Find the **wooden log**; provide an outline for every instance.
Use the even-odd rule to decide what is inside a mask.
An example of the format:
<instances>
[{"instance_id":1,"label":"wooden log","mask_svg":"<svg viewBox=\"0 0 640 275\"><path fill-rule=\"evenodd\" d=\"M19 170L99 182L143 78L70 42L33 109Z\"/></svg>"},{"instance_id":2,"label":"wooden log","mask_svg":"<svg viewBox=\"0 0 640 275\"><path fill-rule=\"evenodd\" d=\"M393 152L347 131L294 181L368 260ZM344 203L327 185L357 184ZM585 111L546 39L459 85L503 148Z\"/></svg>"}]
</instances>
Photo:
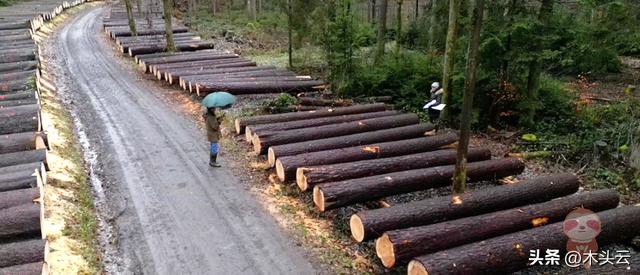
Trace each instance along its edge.
<instances>
[{"instance_id":1,"label":"wooden log","mask_svg":"<svg viewBox=\"0 0 640 275\"><path fill-rule=\"evenodd\" d=\"M316 118L363 113L385 111L386 108L384 104L369 104L365 105L358 105L349 107L337 108L331 108L314 111L293 113L277 114L246 117L237 118L235 121L235 129L238 134L242 134L247 125L253 125L273 123Z\"/></svg>"},{"instance_id":2,"label":"wooden log","mask_svg":"<svg viewBox=\"0 0 640 275\"><path fill-rule=\"evenodd\" d=\"M300 80L306 78L297 76L293 72L285 70L262 70L258 71L254 71L235 73L211 75L207 77L201 77L185 78L189 83L181 82L180 86L193 92L194 86L191 84L199 83L203 81L230 82L235 82L244 80L249 81L255 81L259 79L262 81L266 80L270 81L283 80L281 81L290 80ZM166 78L171 83L175 78L168 72L166 72ZM316 107L314 106L305 106L308 107ZM312 109L318 109L317 107ZM270 77L272 78L265 78Z\"/></svg>"},{"instance_id":3,"label":"wooden log","mask_svg":"<svg viewBox=\"0 0 640 275\"><path fill-rule=\"evenodd\" d=\"M529 204L542 202L574 193L578 190L580 183L577 177L571 174L550 174L519 182L514 184L492 187L455 196L446 196L411 202L406 204L398 205L389 208L364 211L359 212L351 216L350 221L351 232L354 239L359 242L377 237L385 231L424 225L486 213L494 211L507 209ZM493 197L504 198L498 202Z\"/></svg>"},{"instance_id":4,"label":"wooden log","mask_svg":"<svg viewBox=\"0 0 640 275\"><path fill-rule=\"evenodd\" d=\"M4 108L0 108L0 135L33 131L38 131L41 129L40 110L38 104L30 104L32 105L17 106Z\"/></svg>"},{"instance_id":5,"label":"wooden log","mask_svg":"<svg viewBox=\"0 0 640 275\"><path fill-rule=\"evenodd\" d=\"M30 237L41 237L41 228L40 224L41 220L41 208L40 204L35 204L29 201L28 203L4 209L0 209L0 241L9 241L21 238Z\"/></svg>"},{"instance_id":6,"label":"wooden log","mask_svg":"<svg viewBox=\"0 0 640 275\"><path fill-rule=\"evenodd\" d=\"M393 172L447 165L456 163L456 150L452 149L442 150L387 158L383 158L344 163L325 165L321 166L299 167L296 173L296 183L303 192L318 184L365 177ZM467 157L468 162L487 160L491 158L491 154L490 150L482 148L470 148Z\"/></svg>"},{"instance_id":7,"label":"wooden log","mask_svg":"<svg viewBox=\"0 0 640 275\"><path fill-rule=\"evenodd\" d=\"M215 44L211 42L207 42L201 41L203 42L195 42L181 43L179 42L175 44L176 50L183 51L195 51L203 49L213 49ZM140 54L144 54L158 52L166 51L166 44L157 44L155 45L142 46L130 47L128 50L129 56L134 56Z\"/></svg>"},{"instance_id":8,"label":"wooden log","mask_svg":"<svg viewBox=\"0 0 640 275\"><path fill-rule=\"evenodd\" d=\"M434 167L397 172L350 180L320 184L315 186L313 195L314 203L321 212L349 205L373 200L395 195L449 185L454 173L454 165ZM510 158L498 159L469 163L467 167L468 182L496 179L521 173L524 169L524 164L520 159Z\"/></svg>"},{"instance_id":9,"label":"wooden log","mask_svg":"<svg viewBox=\"0 0 640 275\"><path fill-rule=\"evenodd\" d=\"M278 174L283 174L285 178L294 177L297 168L305 166L314 166L357 161L378 158L398 156L408 154L432 151L457 141L457 136L454 132L425 138L427 132L433 130L434 126L430 124L415 125L396 128L371 132L366 134L359 134L347 136L340 138L332 138L303 143L297 143L270 147L268 157L269 164L274 163Z\"/></svg>"},{"instance_id":10,"label":"wooden log","mask_svg":"<svg viewBox=\"0 0 640 275\"><path fill-rule=\"evenodd\" d=\"M163 41L167 38L166 37L165 35L143 35L145 36L140 36L132 37L134 36L124 37L119 37L115 39L116 44L120 45L128 43L142 42L151 41ZM178 33L174 34L174 38L189 37L193 37L197 36L193 33L189 32L184 32L186 33Z\"/></svg>"},{"instance_id":11,"label":"wooden log","mask_svg":"<svg viewBox=\"0 0 640 275\"><path fill-rule=\"evenodd\" d=\"M24 29L28 29L29 27L28 21L24 21L26 22L6 22L0 23L0 30L13 30Z\"/></svg>"},{"instance_id":12,"label":"wooden log","mask_svg":"<svg viewBox=\"0 0 640 275\"><path fill-rule=\"evenodd\" d=\"M199 95L204 95L211 92L218 91L226 91L233 94L250 94L273 93L294 93L322 89L325 82L321 81L311 81L283 82L282 83L276 82L233 82L221 84L196 84L196 93Z\"/></svg>"},{"instance_id":13,"label":"wooden log","mask_svg":"<svg viewBox=\"0 0 640 275\"><path fill-rule=\"evenodd\" d=\"M26 71L6 72L1 75L0 76L0 81L5 81L18 80L27 78L31 76L35 76L36 73L35 70L30 70Z\"/></svg>"},{"instance_id":14,"label":"wooden log","mask_svg":"<svg viewBox=\"0 0 640 275\"><path fill-rule=\"evenodd\" d=\"M156 41L150 40L146 41L133 41L129 43L123 43L119 46L119 50L123 53L128 53L129 48L151 47L158 45L162 45L166 44L166 40L158 40ZM203 42L200 37L174 37L174 43L179 44L195 43L199 43Z\"/></svg>"},{"instance_id":15,"label":"wooden log","mask_svg":"<svg viewBox=\"0 0 640 275\"><path fill-rule=\"evenodd\" d=\"M17 275L15 274L24 275L45 275L49 273L43 273L45 262L35 262L33 263L29 263L0 268L0 275Z\"/></svg>"},{"instance_id":16,"label":"wooden log","mask_svg":"<svg viewBox=\"0 0 640 275\"><path fill-rule=\"evenodd\" d=\"M170 70L166 71L171 75L172 78L183 78L199 76L205 77L209 75L226 74L241 72L255 71L259 71L274 70L277 68L273 66L252 66L250 67L237 67L231 68L209 69L190 69L182 71L178 71Z\"/></svg>"},{"instance_id":17,"label":"wooden log","mask_svg":"<svg viewBox=\"0 0 640 275\"><path fill-rule=\"evenodd\" d=\"M31 203L35 202L37 199L41 198L40 188L34 187L35 188L30 188L13 190L4 192L0 192L0 210L13 207L24 204Z\"/></svg>"},{"instance_id":18,"label":"wooden log","mask_svg":"<svg viewBox=\"0 0 640 275\"><path fill-rule=\"evenodd\" d=\"M29 49L25 49L27 50L15 50L3 52L0 52L0 63L9 63L16 62L29 61L36 60L36 56L34 51Z\"/></svg>"},{"instance_id":19,"label":"wooden log","mask_svg":"<svg viewBox=\"0 0 640 275\"><path fill-rule=\"evenodd\" d=\"M529 266L529 250L536 250L545 251L549 249L559 249L562 255L566 251L567 237L563 232L563 221L552 224L497 237L479 242L469 244L415 258L409 263L408 274L412 275L463 274L506 274L520 270ZM628 206L596 213L601 221L601 231L597 238L598 245L603 246L614 242L621 241L631 238L640 232L640 206Z\"/></svg>"},{"instance_id":20,"label":"wooden log","mask_svg":"<svg viewBox=\"0 0 640 275\"><path fill-rule=\"evenodd\" d=\"M205 55L196 55L176 56L162 57L148 60L141 62L141 66L147 71L150 71L149 67L159 64L169 64L186 62L195 61L208 60L231 59L237 59L239 56L235 54L213 54L209 53Z\"/></svg>"},{"instance_id":21,"label":"wooden log","mask_svg":"<svg viewBox=\"0 0 640 275\"><path fill-rule=\"evenodd\" d=\"M20 91L28 90L32 88L29 83L29 78L25 78L23 79L15 80L1 81L0 84L0 94L4 94L13 93Z\"/></svg>"},{"instance_id":22,"label":"wooden log","mask_svg":"<svg viewBox=\"0 0 640 275\"><path fill-rule=\"evenodd\" d=\"M296 74L292 72L287 70L269 69L261 69L259 70L251 70L236 72L230 72L211 74L203 74L191 75L183 76L178 78L173 74L171 70L166 71L169 81L175 80L179 80L179 84L183 87L186 87L187 83L196 82L201 82L207 80L211 80L218 81L225 80L230 78L245 77L272 76L296 76ZM236 67L231 69L259 68L261 67Z\"/></svg>"},{"instance_id":23,"label":"wooden log","mask_svg":"<svg viewBox=\"0 0 640 275\"><path fill-rule=\"evenodd\" d=\"M353 134L378 130L398 127L420 123L417 114L409 113L411 114L405 114L367 119L356 121L305 128L287 130L278 132L265 133L258 135L254 135L252 142L254 146L254 151L260 154L264 154L270 146L306 141Z\"/></svg>"},{"instance_id":24,"label":"wooden log","mask_svg":"<svg viewBox=\"0 0 640 275\"><path fill-rule=\"evenodd\" d=\"M44 261L45 259L45 253L46 241L38 238L39 239L32 239L18 242L6 243L0 244L0 267L6 267Z\"/></svg>"},{"instance_id":25,"label":"wooden log","mask_svg":"<svg viewBox=\"0 0 640 275\"><path fill-rule=\"evenodd\" d=\"M304 120L299 120L288 122L274 123L268 124L252 125L245 127L245 132L247 141L251 141L253 139L253 135L262 133L311 127L321 126L338 123L354 121L365 119L390 116L401 114L397 111L383 111L381 112L374 112L340 116L326 117Z\"/></svg>"},{"instance_id":26,"label":"wooden log","mask_svg":"<svg viewBox=\"0 0 640 275\"><path fill-rule=\"evenodd\" d=\"M0 167L0 174L7 174L15 172L26 171L33 171L36 169L40 169L41 167L41 163L39 162L34 162L32 163L26 163L8 166L2 167Z\"/></svg>"},{"instance_id":27,"label":"wooden log","mask_svg":"<svg viewBox=\"0 0 640 275\"><path fill-rule=\"evenodd\" d=\"M187 69L198 69L202 70L213 69L238 68L245 67L252 67L256 66L256 63L251 61L241 61L220 63L218 64L212 64L204 66L190 67ZM157 70L157 75L158 80L164 79L170 81L175 78L170 77L172 71L175 69Z\"/></svg>"},{"instance_id":28,"label":"wooden log","mask_svg":"<svg viewBox=\"0 0 640 275\"><path fill-rule=\"evenodd\" d=\"M198 53L198 54L203 53L219 53L219 51L211 49L209 50L204 50L193 52L164 52L148 54L143 54L135 56L134 59L139 64L146 60L147 60L160 57L177 56L186 56Z\"/></svg>"},{"instance_id":29,"label":"wooden log","mask_svg":"<svg viewBox=\"0 0 640 275\"><path fill-rule=\"evenodd\" d=\"M319 98L305 97L300 97L296 98L298 99L300 105L319 106L349 106L353 104L354 103L350 100L338 99L332 100L328 100Z\"/></svg>"},{"instance_id":30,"label":"wooden log","mask_svg":"<svg viewBox=\"0 0 640 275\"><path fill-rule=\"evenodd\" d=\"M192 61L187 61L171 63L162 63L158 64L150 65L150 71L156 74L160 71L165 72L166 70L173 69L179 70L181 69L186 70L196 68L206 68L213 65L217 65L222 64L229 63L248 62L248 60L238 57L229 57L231 58L213 59L202 60Z\"/></svg>"},{"instance_id":31,"label":"wooden log","mask_svg":"<svg viewBox=\"0 0 640 275\"><path fill-rule=\"evenodd\" d=\"M385 267L390 268L397 264L406 262L412 258L470 243L483 240L564 220L567 214L580 206L596 212L618 207L619 195L614 190L599 190L559 198L551 201L465 218L429 225L388 231L376 240L376 252ZM493 196L492 200L499 201L505 198Z\"/></svg>"},{"instance_id":32,"label":"wooden log","mask_svg":"<svg viewBox=\"0 0 640 275\"><path fill-rule=\"evenodd\" d=\"M34 98L30 99L10 100L0 100L0 109L4 109L4 108L20 106L38 104L38 100Z\"/></svg>"},{"instance_id":33,"label":"wooden log","mask_svg":"<svg viewBox=\"0 0 640 275\"><path fill-rule=\"evenodd\" d=\"M36 92L33 90L26 90L24 91L20 91L12 93L0 94L0 102L3 101L26 100L24 99L36 99Z\"/></svg>"},{"instance_id":34,"label":"wooden log","mask_svg":"<svg viewBox=\"0 0 640 275\"><path fill-rule=\"evenodd\" d=\"M10 153L22 151L33 150L37 149L46 148L46 139L45 135L40 133L34 132L27 132L23 133L19 133L4 135L0 135L0 154Z\"/></svg>"},{"instance_id":35,"label":"wooden log","mask_svg":"<svg viewBox=\"0 0 640 275\"><path fill-rule=\"evenodd\" d=\"M38 149L36 150L22 151L4 154L0 154L0 168L5 167L19 165L23 164L40 163L44 163L45 167L48 166L47 159L47 149Z\"/></svg>"},{"instance_id":36,"label":"wooden log","mask_svg":"<svg viewBox=\"0 0 640 275\"><path fill-rule=\"evenodd\" d=\"M132 34L128 27L123 27L125 28L109 28L107 29L109 34L112 38L115 38L125 36L132 36ZM157 28L152 29L146 29L138 30L138 35L148 35L165 34L165 29L163 28ZM173 27L172 30L173 33L179 33L188 32L188 29L185 27Z\"/></svg>"},{"instance_id":37,"label":"wooden log","mask_svg":"<svg viewBox=\"0 0 640 275\"><path fill-rule=\"evenodd\" d=\"M26 171L13 172L5 174L0 175L0 192L4 192L14 190L29 188L38 187L38 172L34 170L35 171L24 170Z\"/></svg>"}]
</instances>

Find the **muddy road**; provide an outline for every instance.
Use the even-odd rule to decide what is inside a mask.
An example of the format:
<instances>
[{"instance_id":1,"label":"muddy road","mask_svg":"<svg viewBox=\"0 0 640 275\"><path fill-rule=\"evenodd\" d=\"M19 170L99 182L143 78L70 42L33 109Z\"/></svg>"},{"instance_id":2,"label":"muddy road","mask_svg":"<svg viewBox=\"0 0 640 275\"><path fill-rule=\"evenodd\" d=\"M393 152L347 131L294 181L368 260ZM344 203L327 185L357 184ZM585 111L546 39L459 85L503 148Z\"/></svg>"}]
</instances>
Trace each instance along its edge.
<instances>
[{"instance_id":1,"label":"muddy road","mask_svg":"<svg viewBox=\"0 0 640 275\"><path fill-rule=\"evenodd\" d=\"M63 99L72 112L87 159L102 224L101 229L105 268L108 273L161 274L311 274L315 272L301 250L289 241L273 219L225 168L213 169L208 166L208 148L203 134L192 120L172 109L154 89L161 89L156 84L137 76L132 64L119 60L109 45L101 28L101 22L107 7L97 7L85 11L74 17L60 30L52 36L54 43L47 51L57 65L53 69Z\"/></svg>"}]
</instances>

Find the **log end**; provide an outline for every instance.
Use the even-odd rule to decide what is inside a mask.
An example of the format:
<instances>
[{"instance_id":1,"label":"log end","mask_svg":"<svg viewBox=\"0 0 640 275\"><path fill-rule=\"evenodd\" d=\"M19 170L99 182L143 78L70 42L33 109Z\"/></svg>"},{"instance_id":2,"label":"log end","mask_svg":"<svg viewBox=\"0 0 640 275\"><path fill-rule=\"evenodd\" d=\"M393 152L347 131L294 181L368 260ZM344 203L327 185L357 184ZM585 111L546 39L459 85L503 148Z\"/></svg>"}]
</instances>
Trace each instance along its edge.
<instances>
[{"instance_id":1,"label":"log end","mask_svg":"<svg viewBox=\"0 0 640 275\"><path fill-rule=\"evenodd\" d=\"M422 263L416 260L412 260L408 265L408 269L407 274L410 275L426 275L430 274L428 272Z\"/></svg>"},{"instance_id":2,"label":"log end","mask_svg":"<svg viewBox=\"0 0 640 275\"><path fill-rule=\"evenodd\" d=\"M235 119L234 123L236 132L237 134L241 134L242 132L242 128L240 124L240 120L239 119Z\"/></svg>"},{"instance_id":3,"label":"log end","mask_svg":"<svg viewBox=\"0 0 640 275\"><path fill-rule=\"evenodd\" d=\"M281 161L279 160L277 160L275 165L276 169L276 173L279 179L283 182L284 182L287 180L286 175L286 173L283 165Z\"/></svg>"},{"instance_id":4,"label":"log end","mask_svg":"<svg viewBox=\"0 0 640 275\"><path fill-rule=\"evenodd\" d=\"M41 275L48 275L50 274L49 269L48 263L47 262L43 262L42 271Z\"/></svg>"},{"instance_id":5,"label":"log end","mask_svg":"<svg viewBox=\"0 0 640 275\"><path fill-rule=\"evenodd\" d=\"M377 256L379 257L385 267L392 268L396 263L393 244L390 239L386 233L380 237L376 240L375 247Z\"/></svg>"},{"instance_id":6,"label":"log end","mask_svg":"<svg viewBox=\"0 0 640 275\"><path fill-rule=\"evenodd\" d=\"M306 191L308 190L308 186L306 177L304 174L307 169L300 167L302 168L297 168L296 173L296 182L299 187L301 191Z\"/></svg>"},{"instance_id":7,"label":"log end","mask_svg":"<svg viewBox=\"0 0 640 275\"><path fill-rule=\"evenodd\" d=\"M350 229L353 239L357 241L357 242L361 242L364 241L365 237L365 233L364 226L361 219L357 214L353 214L350 218ZM315 200L315 192L314 193L314 202ZM315 187L314 190L315 191Z\"/></svg>"},{"instance_id":8,"label":"log end","mask_svg":"<svg viewBox=\"0 0 640 275\"><path fill-rule=\"evenodd\" d=\"M317 186L315 186L313 190L313 199L314 203L319 210L319 211L324 212L325 210L324 199L324 195L321 189Z\"/></svg>"},{"instance_id":9,"label":"log end","mask_svg":"<svg viewBox=\"0 0 640 275\"><path fill-rule=\"evenodd\" d=\"M255 152L260 155L263 151L263 148L261 144L260 139L258 136L254 136L254 138L252 140L253 145L254 149L254 153Z\"/></svg>"},{"instance_id":10,"label":"log end","mask_svg":"<svg viewBox=\"0 0 640 275\"><path fill-rule=\"evenodd\" d=\"M36 135L35 138L35 149L47 149L47 145L42 135Z\"/></svg>"},{"instance_id":11,"label":"log end","mask_svg":"<svg viewBox=\"0 0 640 275\"><path fill-rule=\"evenodd\" d=\"M253 135L250 127L248 126L249 127L245 127L245 140L249 143L251 143L253 138Z\"/></svg>"},{"instance_id":12,"label":"log end","mask_svg":"<svg viewBox=\"0 0 640 275\"><path fill-rule=\"evenodd\" d=\"M276 164L276 156L274 151L271 147L268 149L267 156L268 163L270 167L274 167Z\"/></svg>"}]
</instances>

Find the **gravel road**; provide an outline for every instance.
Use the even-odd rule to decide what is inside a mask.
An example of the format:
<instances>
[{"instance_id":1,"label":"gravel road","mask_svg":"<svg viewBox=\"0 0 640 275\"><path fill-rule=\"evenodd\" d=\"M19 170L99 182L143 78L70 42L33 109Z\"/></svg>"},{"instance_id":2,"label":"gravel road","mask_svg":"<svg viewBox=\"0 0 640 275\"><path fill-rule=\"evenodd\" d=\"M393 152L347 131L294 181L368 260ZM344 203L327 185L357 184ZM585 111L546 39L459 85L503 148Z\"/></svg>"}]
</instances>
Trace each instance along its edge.
<instances>
[{"instance_id":1,"label":"gravel road","mask_svg":"<svg viewBox=\"0 0 640 275\"><path fill-rule=\"evenodd\" d=\"M101 21L107 9L103 6L83 11L58 32L52 35L54 44L45 49L57 65L52 69L63 99L69 107L78 129L78 137L84 148L100 214L104 262L107 273L160 274L312 274L316 272L304 256L304 251L289 241L274 220L225 168L215 169L208 167L207 146L204 135L189 118L175 111L161 97L158 84L138 77L132 65L119 59L107 42L101 27ZM111 253L107 246L114 247Z\"/></svg>"}]
</instances>

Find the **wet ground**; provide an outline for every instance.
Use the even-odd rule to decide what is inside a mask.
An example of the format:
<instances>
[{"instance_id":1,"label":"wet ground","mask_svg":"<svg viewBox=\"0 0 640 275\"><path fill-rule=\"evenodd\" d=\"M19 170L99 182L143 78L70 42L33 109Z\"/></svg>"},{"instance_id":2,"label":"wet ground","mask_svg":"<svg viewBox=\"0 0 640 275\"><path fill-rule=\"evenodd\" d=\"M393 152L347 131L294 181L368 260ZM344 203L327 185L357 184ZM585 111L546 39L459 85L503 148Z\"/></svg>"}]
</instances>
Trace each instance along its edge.
<instances>
[{"instance_id":1,"label":"wet ground","mask_svg":"<svg viewBox=\"0 0 640 275\"><path fill-rule=\"evenodd\" d=\"M63 100L72 112L77 130L77 136L84 151L96 197L96 204L99 215L104 267L107 273L186 274L313 274L315 269L303 256L301 249L292 244L274 221L226 168L213 169L208 166L207 144L201 131L192 119L176 111L159 91L163 88L145 79L139 79L131 63L122 62L110 46L100 26L106 7L91 8L78 15L52 37L56 43L47 45L43 52L58 65L48 69L54 74Z\"/></svg>"}]
</instances>

